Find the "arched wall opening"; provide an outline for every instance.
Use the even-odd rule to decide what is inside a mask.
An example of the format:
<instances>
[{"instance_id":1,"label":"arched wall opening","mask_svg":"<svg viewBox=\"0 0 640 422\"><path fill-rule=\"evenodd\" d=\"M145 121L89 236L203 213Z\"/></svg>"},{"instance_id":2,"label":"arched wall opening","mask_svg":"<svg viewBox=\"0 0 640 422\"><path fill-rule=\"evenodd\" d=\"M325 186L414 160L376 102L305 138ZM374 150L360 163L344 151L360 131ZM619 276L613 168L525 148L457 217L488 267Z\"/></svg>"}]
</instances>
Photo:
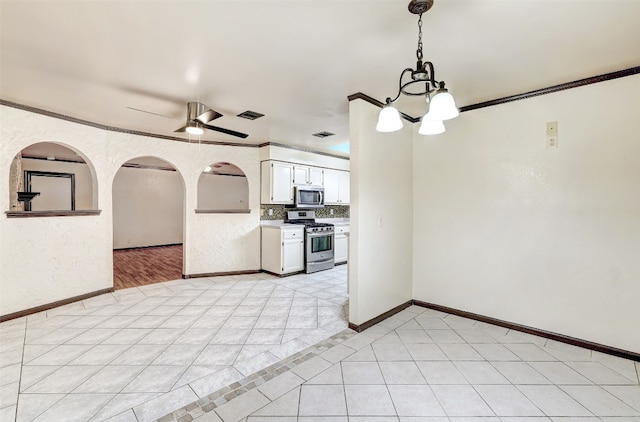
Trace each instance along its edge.
<instances>
[{"instance_id":1,"label":"arched wall opening","mask_svg":"<svg viewBox=\"0 0 640 422\"><path fill-rule=\"evenodd\" d=\"M20 151L11 162L9 180L10 211L55 211L98 210L98 188L95 170L87 158L79 151L74 148L58 142L38 142L30 145Z\"/></svg>"},{"instance_id":2,"label":"arched wall opening","mask_svg":"<svg viewBox=\"0 0 640 422\"><path fill-rule=\"evenodd\" d=\"M178 279L182 277L184 270L184 215L185 187L183 177L171 163L157 157L138 157L125 162L114 177L112 188L113 201L114 288L119 289Z\"/></svg>"},{"instance_id":3,"label":"arched wall opening","mask_svg":"<svg viewBox=\"0 0 640 422\"><path fill-rule=\"evenodd\" d=\"M197 202L197 209L203 211L249 210L249 187L247 178L244 172L238 167L231 163L225 162L216 162L208 166L203 170L198 179Z\"/></svg>"}]
</instances>

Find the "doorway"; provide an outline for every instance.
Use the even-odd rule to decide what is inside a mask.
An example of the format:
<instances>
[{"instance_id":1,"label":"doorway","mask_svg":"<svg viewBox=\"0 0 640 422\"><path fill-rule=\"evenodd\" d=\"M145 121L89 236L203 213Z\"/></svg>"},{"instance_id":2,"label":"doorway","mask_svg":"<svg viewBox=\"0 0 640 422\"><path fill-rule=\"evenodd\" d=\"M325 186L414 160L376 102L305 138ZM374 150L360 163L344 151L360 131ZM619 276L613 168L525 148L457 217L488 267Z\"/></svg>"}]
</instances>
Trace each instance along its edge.
<instances>
[{"instance_id":1,"label":"doorway","mask_svg":"<svg viewBox=\"0 0 640 422\"><path fill-rule=\"evenodd\" d=\"M112 192L113 196L113 240L114 288L119 289L139 286L180 279L183 273L184 259L184 201L185 191L183 178L173 165L166 161L155 157L138 157L123 164L114 177Z\"/></svg>"}]
</instances>

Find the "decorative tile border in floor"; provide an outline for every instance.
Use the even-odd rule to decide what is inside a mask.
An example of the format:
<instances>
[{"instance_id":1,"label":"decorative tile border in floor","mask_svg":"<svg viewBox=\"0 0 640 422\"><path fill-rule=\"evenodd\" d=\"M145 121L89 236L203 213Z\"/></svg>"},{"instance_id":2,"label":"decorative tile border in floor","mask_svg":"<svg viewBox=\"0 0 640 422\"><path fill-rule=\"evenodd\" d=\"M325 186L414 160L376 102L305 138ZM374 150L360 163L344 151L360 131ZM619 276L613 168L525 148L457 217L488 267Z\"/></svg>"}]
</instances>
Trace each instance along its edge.
<instances>
[{"instance_id":1,"label":"decorative tile border in floor","mask_svg":"<svg viewBox=\"0 0 640 422\"><path fill-rule=\"evenodd\" d=\"M282 374L342 343L357 334L354 330L347 329L304 350L294 354L287 358L217 391L188 405L158 419L157 422L189 422L207 413L211 412L216 408L243 394L248 392L277 376Z\"/></svg>"}]
</instances>

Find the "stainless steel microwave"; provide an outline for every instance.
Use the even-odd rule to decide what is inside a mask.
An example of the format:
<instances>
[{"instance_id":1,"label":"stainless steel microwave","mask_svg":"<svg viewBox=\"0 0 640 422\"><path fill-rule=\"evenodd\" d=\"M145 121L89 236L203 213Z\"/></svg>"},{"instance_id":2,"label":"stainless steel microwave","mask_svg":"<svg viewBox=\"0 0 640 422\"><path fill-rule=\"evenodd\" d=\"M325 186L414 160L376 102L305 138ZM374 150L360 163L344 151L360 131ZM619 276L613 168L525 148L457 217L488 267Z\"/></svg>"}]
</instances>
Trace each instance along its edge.
<instances>
[{"instance_id":1,"label":"stainless steel microwave","mask_svg":"<svg viewBox=\"0 0 640 422\"><path fill-rule=\"evenodd\" d=\"M320 208L324 207L324 188L320 186L295 186L294 197L295 198L294 205L297 208Z\"/></svg>"}]
</instances>

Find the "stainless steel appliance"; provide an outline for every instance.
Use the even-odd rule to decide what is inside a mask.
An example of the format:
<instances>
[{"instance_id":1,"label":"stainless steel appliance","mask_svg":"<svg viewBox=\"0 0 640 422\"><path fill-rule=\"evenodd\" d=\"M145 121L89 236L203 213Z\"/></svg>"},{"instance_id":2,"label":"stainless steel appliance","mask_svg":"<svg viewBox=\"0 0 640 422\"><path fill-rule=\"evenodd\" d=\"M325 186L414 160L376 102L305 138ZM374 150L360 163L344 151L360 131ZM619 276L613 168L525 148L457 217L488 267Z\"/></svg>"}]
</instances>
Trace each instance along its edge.
<instances>
[{"instance_id":1,"label":"stainless steel appliance","mask_svg":"<svg viewBox=\"0 0 640 422\"><path fill-rule=\"evenodd\" d=\"M294 186L294 206L297 208L320 208L324 207L324 188L320 186Z\"/></svg>"},{"instance_id":2,"label":"stainless steel appliance","mask_svg":"<svg viewBox=\"0 0 640 422\"><path fill-rule=\"evenodd\" d=\"M306 273L311 273L335 267L334 266L334 248L335 246L334 225L327 223L319 223L315 222L315 211L288 211L286 223L305 224L305 269Z\"/></svg>"}]
</instances>

